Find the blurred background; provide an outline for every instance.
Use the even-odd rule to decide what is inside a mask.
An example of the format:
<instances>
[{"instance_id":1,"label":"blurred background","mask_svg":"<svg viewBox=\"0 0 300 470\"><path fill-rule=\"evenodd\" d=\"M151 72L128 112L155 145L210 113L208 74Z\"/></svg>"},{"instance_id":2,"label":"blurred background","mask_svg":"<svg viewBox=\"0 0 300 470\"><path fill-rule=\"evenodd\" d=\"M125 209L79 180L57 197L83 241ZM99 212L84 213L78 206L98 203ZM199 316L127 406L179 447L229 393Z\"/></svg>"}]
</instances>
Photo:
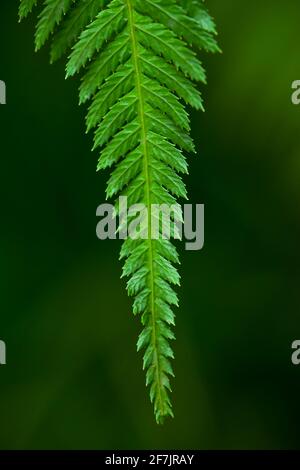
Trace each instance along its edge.
<instances>
[{"instance_id":1,"label":"blurred background","mask_svg":"<svg viewBox=\"0 0 300 470\"><path fill-rule=\"evenodd\" d=\"M7 106L0 106L1 180L0 284L1 294L0 338L7 344L7 365L0 367L0 448L7 449L274 449L299 448L300 400L300 368L291 364L291 343L300 337L300 133L300 108L291 104L291 83L300 77L299 40L300 7L298 0L207 0L207 6L217 22L223 55L202 56L208 75L208 86L203 89L206 114L193 113L192 123L199 156L190 158L190 176L186 179L191 202L205 204L205 248L198 252L182 251L180 307L177 313L175 379L173 396L175 417L160 428L155 424L141 365L142 359L135 346L140 327L139 319L133 317L124 282L120 280L119 241L98 241L95 234L97 206L104 201L104 191L108 173L95 173L97 154L91 152L91 136L85 136L84 107L78 107L78 79L64 81L64 61L49 66L49 48L35 55L33 44L35 15L20 25L17 20L18 1L5 0L0 5L0 78L7 84Z\"/></svg>"}]
</instances>

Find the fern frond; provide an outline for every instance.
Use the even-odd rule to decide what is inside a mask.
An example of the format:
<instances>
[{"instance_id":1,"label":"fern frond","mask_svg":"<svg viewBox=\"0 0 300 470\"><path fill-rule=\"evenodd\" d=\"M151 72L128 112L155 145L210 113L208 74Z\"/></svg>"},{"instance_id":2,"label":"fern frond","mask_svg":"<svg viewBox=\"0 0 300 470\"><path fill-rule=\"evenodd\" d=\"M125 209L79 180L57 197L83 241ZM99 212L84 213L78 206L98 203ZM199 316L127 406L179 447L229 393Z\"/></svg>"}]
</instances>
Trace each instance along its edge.
<instances>
[{"instance_id":1,"label":"fern frond","mask_svg":"<svg viewBox=\"0 0 300 470\"><path fill-rule=\"evenodd\" d=\"M110 77L116 70L119 65L125 63L129 58L131 54L130 41L129 35L127 31L123 31L107 45L103 52L96 58L88 68L88 70L82 79L82 83L80 87L80 103L84 103L93 96L93 95L106 79Z\"/></svg>"},{"instance_id":2,"label":"fern frond","mask_svg":"<svg viewBox=\"0 0 300 470\"><path fill-rule=\"evenodd\" d=\"M209 14L201 1L197 0L182 0L181 3L187 14L193 18L197 21L199 25L203 30L214 35L218 34L217 33L216 26L214 21L210 14ZM220 50L216 42L215 46L216 50Z\"/></svg>"},{"instance_id":3,"label":"fern frond","mask_svg":"<svg viewBox=\"0 0 300 470\"><path fill-rule=\"evenodd\" d=\"M120 31L125 24L127 19L124 13L125 9L124 1L120 0L113 0L106 9L99 13L95 20L86 28L80 36L79 40L74 47L67 66L67 77L72 76L93 57L94 53L98 52L106 42L110 40L114 33Z\"/></svg>"},{"instance_id":4,"label":"fern frond","mask_svg":"<svg viewBox=\"0 0 300 470\"><path fill-rule=\"evenodd\" d=\"M178 97L183 99L185 103L197 109L203 109L202 99L200 93L196 88L193 83L177 70L177 73L174 73L174 67L159 56L155 56L142 48L141 48L140 52L141 68L145 75L154 78L169 89L177 94Z\"/></svg>"},{"instance_id":5,"label":"fern frond","mask_svg":"<svg viewBox=\"0 0 300 470\"><path fill-rule=\"evenodd\" d=\"M198 21L187 15L184 9L182 8L177 0L137 0L136 5L137 9L143 14L147 14L154 20L165 25L170 30L180 37L184 38L188 43L196 46L200 49L204 49L209 52L217 52L219 49L216 42L207 30L203 29Z\"/></svg>"},{"instance_id":6,"label":"fern frond","mask_svg":"<svg viewBox=\"0 0 300 470\"><path fill-rule=\"evenodd\" d=\"M28 16L28 15L37 4L38 0L21 0L19 7L19 19L20 21Z\"/></svg>"},{"instance_id":7,"label":"fern frond","mask_svg":"<svg viewBox=\"0 0 300 470\"><path fill-rule=\"evenodd\" d=\"M166 28L161 24L152 22L150 18L141 16L137 16L138 19L137 28L139 42L147 49L152 50L158 55L162 55L168 62L172 62L176 68L181 70L186 76L188 76L194 80L205 81L205 73L199 61L196 57L195 53L187 47L183 41L178 39L172 31Z\"/></svg>"},{"instance_id":8,"label":"fern frond","mask_svg":"<svg viewBox=\"0 0 300 470\"><path fill-rule=\"evenodd\" d=\"M133 313L140 316L143 327L137 342L137 350L144 350L143 364L157 423L163 423L165 416L173 416L170 394L170 377L174 375L171 362L174 356L169 342L175 339L172 329L175 323L173 307L178 306L178 298L174 288L180 284L180 277L176 267L179 263L178 253L171 241L164 238L167 227L159 215L152 215L152 205L165 204L173 209L171 233L173 238L180 238L174 219L182 220L182 211L177 202L177 198L187 198L186 188L181 175L189 173L184 152L194 152L195 148L189 133L190 129L189 117L184 105L190 105L197 109L203 109L202 99L196 83L206 83L205 71L197 55L200 50L215 52L219 50L215 37L216 32L214 23L200 0L45 0L39 18L36 34L36 49L40 48L54 31L51 53L52 62L60 57L72 46L66 69L67 78L84 69L80 87L80 104L92 99L86 119L87 131L95 128L94 149L101 149L97 170L112 168L106 191L106 197L128 196L128 205L143 203L147 209L147 230L143 237L125 239L119 258L124 261L122 276L127 278L127 292L133 299ZM36 4L36 0L21 0L19 18L25 17ZM158 223L160 237L152 238L153 222Z\"/></svg>"},{"instance_id":9,"label":"fern frond","mask_svg":"<svg viewBox=\"0 0 300 470\"><path fill-rule=\"evenodd\" d=\"M40 14L39 19L36 30L35 39L36 51L40 49L45 43L57 25L61 22L63 17L70 8L74 0L46 0L44 3L44 8Z\"/></svg>"},{"instance_id":10,"label":"fern frond","mask_svg":"<svg viewBox=\"0 0 300 470\"><path fill-rule=\"evenodd\" d=\"M102 9L106 2L105 0L83 0L79 2L75 2L74 7L70 9L68 17L64 22L63 26L54 39L51 49L51 62L53 62L60 58L77 39L81 32Z\"/></svg>"}]
</instances>

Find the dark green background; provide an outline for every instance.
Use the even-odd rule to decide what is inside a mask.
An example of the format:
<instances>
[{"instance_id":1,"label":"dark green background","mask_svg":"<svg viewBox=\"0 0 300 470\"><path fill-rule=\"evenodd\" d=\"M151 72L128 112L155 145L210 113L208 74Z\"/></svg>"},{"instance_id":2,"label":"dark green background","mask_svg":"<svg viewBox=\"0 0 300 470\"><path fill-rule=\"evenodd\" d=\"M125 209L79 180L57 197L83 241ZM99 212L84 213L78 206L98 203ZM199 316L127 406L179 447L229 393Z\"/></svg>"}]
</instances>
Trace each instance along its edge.
<instances>
[{"instance_id":1,"label":"dark green background","mask_svg":"<svg viewBox=\"0 0 300 470\"><path fill-rule=\"evenodd\" d=\"M291 342L300 338L300 243L300 108L291 104L291 83L300 77L300 6L298 0L210 0L206 3L217 22L223 55L202 58L208 70L209 85L203 91L207 110L205 114L193 113L193 131L199 156L190 158L190 175L186 180L192 203L206 203L206 247L200 252L182 252L180 307L177 313L175 379L173 397L176 416L162 427L155 425L141 369L141 355L136 355L135 346L140 324L132 315L123 282L119 279L121 266L118 261L119 241L98 241L95 235L96 207L104 201L105 182L108 175L95 172L97 154L91 154L91 136L85 136L84 109L77 106L77 80L64 81L64 61L50 67L47 49L35 55L33 41L35 16L20 25L17 21L17 1L5 0L0 5L0 78L7 83L7 106L0 106L1 144L1 232L0 236L1 286L0 338L7 343L7 365L0 368L0 447L4 449L50 449L219 448L299 448L300 400L300 368L291 364Z\"/></svg>"}]
</instances>

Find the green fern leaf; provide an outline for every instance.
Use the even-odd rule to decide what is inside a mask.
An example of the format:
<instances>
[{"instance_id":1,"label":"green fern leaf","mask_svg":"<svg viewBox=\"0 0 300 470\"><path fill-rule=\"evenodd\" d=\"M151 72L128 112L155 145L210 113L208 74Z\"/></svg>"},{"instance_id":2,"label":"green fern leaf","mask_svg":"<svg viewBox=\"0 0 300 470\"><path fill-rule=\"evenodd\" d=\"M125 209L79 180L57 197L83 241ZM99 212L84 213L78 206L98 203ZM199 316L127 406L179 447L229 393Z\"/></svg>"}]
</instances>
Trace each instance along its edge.
<instances>
[{"instance_id":1,"label":"green fern leaf","mask_svg":"<svg viewBox=\"0 0 300 470\"><path fill-rule=\"evenodd\" d=\"M19 19L20 21L28 16L28 15L37 4L38 0L21 0L19 7Z\"/></svg>"},{"instance_id":2,"label":"green fern leaf","mask_svg":"<svg viewBox=\"0 0 300 470\"><path fill-rule=\"evenodd\" d=\"M67 66L67 77L72 76L93 57L94 53L98 52L107 41L125 25L126 21L125 10L125 6L123 0L113 0L110 4L108 8L99 13L95 20L81 33L79 40L74 47Z\"/></svg>"},{"instance_id":3,"label":"green fern leaf","mask_svg":"<svg viewBox=\"0 0 300 470\"><path fill-rule=\"evenodd\" d=\"M217 35L216 26L213 19L204 7L203 3L198 0L182 0L181 4L189 16L195 19L194 20L198 22L199 26L205 31L214 35ZM220 51L220 50L215 40L215 48ZM214 38L212 37L209 39L211 40Z\"/></svg>"},{"instance_id":4,"label":"green fern leaf","mask_svg":"<svg viewBox=\"0 0 300 470\"><path fill-rule=\"evenodd\" d=\"M137 30L140 43L143 44L146 49L153 49L157 55L162 55L167 61L171 62L187 76L191 77L194 80L205 81L205 72L195 54L192 50L189 49L183 41L178 39L172 31L166 28L161 24L152 22L150 18L141 16L137 16L138 20Z\"/></svg>"},{"instance_id":5,"label":"green fern leaf","mask_svg":"<svg viewBox=\"0 0 300 470\"><path fill-rule=\"evenodd\" d=\"M75 2L74 8L71 9L67 18L62 27L55 37L51 49L51 62L53 62L60 58L77 39L82 30L91 22L104 6L106 0L84 0L80 2Z\"/></svg>"},{"instance_id":6,"label":"green fern leaf","mask_svg":"<svg viewBox=\"0 0 300 470\"><path fill-rule=\"evenodd\" d=\"M215 52L219 51L217 44L213 37L203 28L197 20L187 15L184 9L179 4L178 0L137 0L136 5L137 9L143 14L147 14L156 21L165 25L168 29L173 31L179 37L183 37L189 44L193 44L201 49L204 49L209 52Z\"/></svg>"},{"instance_id":7,"label":"green fern leaf","mask_svg":"<svg viewBox=\"0 0 300 470\"><path fill-rule=\"evenodd\" d=\"M175 339L172 327L175 323L174 307L178 306L178 297L173 287L180 286L180 277L176 267L179 263L178 253L171 241L165 238L168 227L159 214L152 214L152 205L166 204L173 209L171 238L181 238L175 219L182 220L182 211L177 198L187 198L186 188L181 175L189 173L184 152L195 152L194 144L189 134L190 128L189 117L184 105L189 105L197 109L203 109L202 99L196 83L206 83L206 74L197 54L202 50L213 52L219 51L215 38L215 24L200 0L45 0L38 21L35 42L38 50L54 32L51 50L51 61L57 60L72 46L66 69L66 76L71 77L83 69L79 97L81 103L91 100L86 120L87 131L94 129L94 149L101 149L97 170L112 168L106 191L107 198L127 196L129 205L143 203L146 207L146 232L140 237L127 238L121 247L120 259L124 261L122 276L127 278L127 294L133 297L133 313L140 316L143 327L137 342L137 350L144 350L143 365L157 423L163 423L165 416L173 416L170 394L171 390L170 377L174 376L171 361L174 356L170 343ZM23 18L37 5L37 0L20 0L19 19ZM159 228L158 238L151 236L154 222ZM116 203L117 213L121 210Z\"/></svg>"},{"instance_id":8,"label":"green fern leaf","mask_svg":"<svg viewBox=\"0 0 300 470\"><path fill-rule=\"evenodd\" d=\"M115 73L108 78L95 97L88 113L86 121L88 131L100 123L102 119L107 113L110 108L125 94L130 92L134 88L133 71L130 63L126 63L119 68Z\"/></svg>"},{"instance_id":9,"label":"green fern leaf","mask_svg":"<svg viewBox=\"0 0 300 470\"><path fill-rule=\"evenodd\" d=\"M154 55L141 48L140 56L141 62L141 68L145 75L154 78L167 87L171 91L176 92L177 96L183 99L187 105L188 104L197 109L203 109L202 99L200 93L196 88L193 83L177 70L177 73L174 73L174 67L160 57Z\"/></svg>"},{"instance_id":10,"label":"green fern leaf","mask_svg":"<svg viewBox=\"0 0 300 470\"><path fill-rule=\"evenodd\" d=\"M56 26L61 22L63 17L71 6L74 0L46 0L44 4L44 8L39 16L39 20L37 26L35 37L35 41L36 51L40 49L45 43Z\"/></svg>"},{"instance_id":11,"label":"green fern leaf","mask_svg":"<svg viewBox=\"0 0 300 470\"><path fill-rule=\"evenodd\" d=\"M117 69L119 65L124 63L129 59L131 54L130 43L130 38L127 31L124 31L120 34L109 43L107 45L103 52L97 57L95 59L89 67L87 72L84 76L80 88L80 103L83 103L92 97L95 92L99 89L103 82L113 74Z\"/></svg>"}]
</instances>

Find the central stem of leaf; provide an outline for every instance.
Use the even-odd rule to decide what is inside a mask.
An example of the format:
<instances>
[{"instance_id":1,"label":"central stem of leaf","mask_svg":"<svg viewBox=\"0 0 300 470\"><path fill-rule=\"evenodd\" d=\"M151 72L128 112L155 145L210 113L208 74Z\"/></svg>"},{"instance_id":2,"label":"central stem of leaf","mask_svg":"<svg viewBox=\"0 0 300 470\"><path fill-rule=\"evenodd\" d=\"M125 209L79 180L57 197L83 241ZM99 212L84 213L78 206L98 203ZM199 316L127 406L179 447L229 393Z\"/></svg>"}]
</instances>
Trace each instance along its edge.
<instances>
[{"instance_id":1,"label":"central stem of leaf","mask_svg":"<svg viewBox=\"0 0 300 470\"><path fill-rule=\"evenodd\" d=\"M130 33L132 52L132 57L135 74L135 82L138 101L138 111L141 128L141 145L143 149L145 182L145 196L148 213L148 236L149 254L148 258L149 266L149 284L151 300L151 321L152 325L153 357L157 384L158 398L159 405L161 416L164 416L164 405L162 397L162 389L160 369L158 345L157 341L156 322L155 288L154 275L153 248L153 242L151 236L152 231L151 222L151 176L148 145L147 140L147 128L145 114L145 104L142 85L142 74L140 64L138 49L138 43L136 35L136 31L134 15L133 0L125 0L128 11L128 25Z\"/></svg>"}]
</instances>

